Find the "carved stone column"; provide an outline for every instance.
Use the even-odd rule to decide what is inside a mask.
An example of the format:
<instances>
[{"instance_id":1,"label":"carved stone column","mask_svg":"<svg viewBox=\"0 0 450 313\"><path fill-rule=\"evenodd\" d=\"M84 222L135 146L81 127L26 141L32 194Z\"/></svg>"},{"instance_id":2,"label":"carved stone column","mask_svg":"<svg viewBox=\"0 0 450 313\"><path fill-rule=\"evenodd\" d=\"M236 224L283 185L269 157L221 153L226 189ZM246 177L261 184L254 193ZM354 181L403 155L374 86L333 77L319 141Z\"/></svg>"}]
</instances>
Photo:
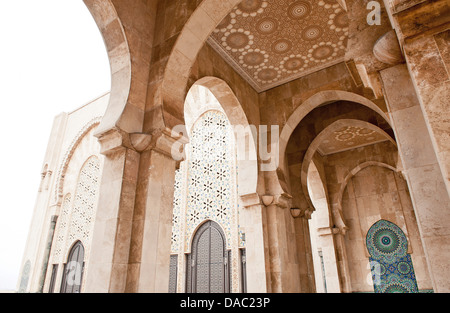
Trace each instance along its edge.
<instances>
[{"instance_id":1,"label":"carved stone column","mask_svg":"<svg viewBox=\"0 0 450 313\"><path fill-rule=\"evenodd\" d=\"M450 265L450 230L448 226L450 221L450 200L438 160L433 148L432 140L419 102L416 95L408 70L405 65L401 64L381 71L381 77L384 87L384 91L398 146L399 151L410 193L430 274L435 292L450 292L450 275L448 269Z\"/></svg>"},{"instance_id":2,"label":"carved stone column","mask_svg":"<svg viewBox=\"0 0 450 313\"><path fill-rule=\"evenodd\" d=\"M325 275L325 279L328 293L340 293L341 291L340 281L338 268L339 264L337 259L335 243L334 236L336 232L334 228L328 227L320 227L317 229L319 245L322 249L323 260L323 264Z\"/></svg>"},{"instance_id":3,"label":"carved stone column","mask_svg":"<svg viewBox=\"0 0 450 313\"><path fill-rule=\"evenodd\" d=\"M112 130L100 136L101 153L105 155L103 172L100 186L96 220L94 226L91 250L86 281L86 292L125 292L133 214L140 155L131 146L128 135L117 130Z\"/></svg>"},{"instance_id":4,"label":"carved stone column","mask_svg":"<svg viewBox=\"0 0 450 313\"><path fill-rule=\"evenodd\" d=\"M269 267L267 270L270 274L271 292L275 293L290 292L301 292L300 284L301 282L297 257L296 234L296 230L293 219L290 212L291 202L291 195L284 193L282 194L261 196L264 204L267 218L266 222L267 234L267 248L269 252Z\"/></svg>"},{"instance_id":5,"label":"carved stone column","mask_svg":"<svg viewBox=\"0 0 450 313\"><path fill-rule=\"evenodd\" d=\"M172 228L173 202L176 162L181 159L181 155L174 156L173 153L181 153L172 151L172 147L177 139L171 137L170 132L161 132L152 136L140 134L135 136L135 148L141 151L141 157L136 194L136 203L132 221L133 225L126 292L154 292L167 293L169 284L169 271Z\"/></svg>"},{"instance_id":6,"label":"carved stone column","mask_svg":"<svg viewBox=\"0 0 450 313\"><path fill-rule=\"evenodd\" d=\"M290 213L294 219L297 253L299 272L300 288L300 292L305 293L312 293L316 292L316 288L315 279L313 259L309 225L309 221L311 218L312 210L309 208L298 209L300 208L291 208Z\"/></svg>"},{"instance_id":7,"label":"carved stone column","mask_svg":"<svg viewBox=\"0 0 450 313\"><path fill-rule=\"evenodd\" d=\"M271 288L270 283L270 277L265 269L269 267L269 253L266 247L268 245L267 234L267 229L265 225L266 216L265 207L261 202L259 195L255 193L250 195L240 196L240 214L239 212L240 225L245 232L246 251L247 277L247 293L261 293L270 292Z\"/></svg>"},{"instance_id":8,"label":"carved stone column","mask_svg":"<svg viewBox=\"0 0 450 313\"><path fill-rule=\"evenodd\" d=\"M341 228L332 228L331 231L332 232L336 249L336 255L335 255L337 263L337 267L339 268L339 280L341 288L341 292L348 293L352 292L350 272L346 247L345 244L345 235L347 230L346 226Z\"/></svg>"},{"instance_id":9,"label":"carved stone column","mask_svg":"<svg viewBox=\"0 0 450 313\"><path fill-rule=\"evenodd\" d=\"M425 122L431 138L431 146L434 150L446 185L447 191L450 195L450 148L449 131L450 125L449 121L450 115L448 108L448 100L450 96L450 51L449 47L450 35L450 6L448 0L416 1L397 0L395 4L390 8L392 18L404 52L406 61L414 87L416 91Z\"/></svg>"}]
</instances>

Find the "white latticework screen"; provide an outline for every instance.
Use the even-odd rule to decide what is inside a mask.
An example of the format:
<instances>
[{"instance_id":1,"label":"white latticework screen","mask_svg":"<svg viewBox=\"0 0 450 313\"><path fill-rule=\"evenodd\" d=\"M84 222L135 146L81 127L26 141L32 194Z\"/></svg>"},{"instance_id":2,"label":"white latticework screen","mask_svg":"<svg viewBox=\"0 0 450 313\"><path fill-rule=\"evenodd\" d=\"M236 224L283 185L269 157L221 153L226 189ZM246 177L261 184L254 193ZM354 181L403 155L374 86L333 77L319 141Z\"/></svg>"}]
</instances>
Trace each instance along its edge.
<instances>
[{"instance_id":1,"label":"white latticework screen","mask_svg":"<svg viewBox=\"0 0 450 313\"><path fill-rule=\"evenodd\" d=\"M100 181L101 168L100 159L96 156L90 156L79 171L77 184L71 188L75 194L67 193L63 199L54 237L50 259L50 264L59 264L59 268L62 269L64 264L67 260L67 256L73 244L80 240L85 249L85 264L89 256L93 228L96 211ZM59 282L62 274L62 270L58 272Z\"/></svg>"},{"instance_id":2,"label":"white latticework screen","mask_svg":"<svg viewBox=\"0 0 450 313\"><path fill-rule=\"evenodd\" d=\"M227 117L223 112L216 110L210 110L203 114L193 125L190 136L190 141L186 148L187 152L187 160L181 163L180 169L176 171L174 195L174 205L172 243L172 254L178 254L178 269L185 267L183 254L191 251L192 239L199 226L208 220L215 221L223 229L226 239L226 249L231 250L232 257L231 272L232 282L238 282L238 247L243 247L244 243L239 233L238 215L236 155L234 134ZM178 290L182 290L182 271L180 271L178 282ZM237 285L233 289L238 289Z\"/></svg>"}]
</instances>

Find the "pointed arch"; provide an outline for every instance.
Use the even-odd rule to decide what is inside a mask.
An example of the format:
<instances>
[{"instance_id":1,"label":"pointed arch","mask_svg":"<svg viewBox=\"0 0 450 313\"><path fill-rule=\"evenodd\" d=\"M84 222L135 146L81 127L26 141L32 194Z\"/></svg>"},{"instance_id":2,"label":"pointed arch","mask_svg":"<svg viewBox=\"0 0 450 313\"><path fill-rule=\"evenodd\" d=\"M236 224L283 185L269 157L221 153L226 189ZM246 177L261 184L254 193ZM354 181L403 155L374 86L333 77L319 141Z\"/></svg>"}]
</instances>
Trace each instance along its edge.
<instances>
[{"instance_id":1,"label":"pointed arch","mask_svg":"<svg viewBox=\"0 0 450 313\"><path fill-rule=\"evenodd\" d=\"M162 85L162 95L164 105L169 107L169 111L182 112L182 106L186 93L189 75L192 67L200 50L203 46L209 36L217 26L235 6L241 2L241 0L203 0L195 10L184 25L176 41L168 60L164 73Z\"/></svg>"},{"instance_id":2,"label":"pointed arch","mask_svg":"<svg viewBox=\"0 0 450 313\"><path fill-rule=\"evenodd\" d=\"M112 129L119 129L127 133L142 132L143 122L136 122L136 116L143 113L136 109L136 106L131 103L130 98L135 91L137 84L136 79L131 79L132 73L137 71L136 57L133 48L134 42L127 39L126 27L119 16L120 5L111 0L83 0L97 25L104 41L110 65L111 79L111 85L109 102L107 108L99 126L96 131L96 136L100 137ZM130 118L134 118L133 122L130 122Z\"/></svg>"},{"instance_id":3,"label":"pointed arch","mask_svg":"<svg viewBox=\"0 0 450 313\"><path fill-rule=\"evenodd\" d=\"M64 265L64 269L61 287L61 293L79 293L81 292L83 272L84 270L84 264L85 250L82 242L79 240L72 245L68 255L66 264Z\"/></svg>"},{"instance_id":4,"label":"pointed arch","mask_svg":"<svg viewBox=\"0 0 450 313\"><path fill-rule=\"evenodd\" d=\"M186 288L187 292L197 293L198 292L209 293L218 292L222 293L226 292L230 292L230 274L229 253L226 248L226 236L221 226L217 223L211 220L207 220L199 226L194 235L192 241L192 251L190 255L190 262L187 271Z\"/></svg>"},{"instance_id":5,"label":"pointed arch","mask_svg":"<svg viewBox=\"0 0 450 313\"><path fill-rule=\"evenodd\" d=\"M278 169L284 173L286 165L284 156L285 156L287 145L292 134L295 129L306 116L317 107L330 103L338 101L346 101L358 103L369 108L377 113L392 127L392 124L388 116L374 103L366 98L354 93L340 90L325 90L317 93L312 96L299 105L289 117L280 134L279 157L277 164L278 164Z\"/></svg>"},{"instance_id":6,"label":"pointed arch","mask_svg":"<svg viewBox=\"0 0 450 313\"><path fill-rule=\"evenodd\" d=\"M65 176L67 172L69 164L76 149L80 143L91 130L99 125L102 118L100 117L95 117L84 126L73 139L69 147L64 155L63 159L57 173L56 180L56 187L54 193L54 202L60 204L63 197L63 190L64 186Z\"/></svg>"},{"instance_id":7,"label":"pointed arch","mask_svg":"<svg viewBox=\"0 0 450 313\"><path fill-rule=\"evenodd\" d=\"M302 163L301 174L301 179L302 189L305 196L311 208L315 208L312 203L311 198L307 185L308 173L309 167L317 150L324 139L332 133L337 130L345 126L350 126L364 128L374 131L381 134L389 141L395 146L397 146L395 141L385 132L377 126L374 125L365 121L358 120L354 119L341 119L334 122L327 127L317 135L309 146ZM340 223L344 224L342 218L341 213L335 216Z\"/></svg>"},{"instance_id":8,"label":"pointed arch","mask_svg":"<svg viewBox=\"0 0 450 313\"><path fill-rule=\"evenodd\" d=\"M385 163L374 161L368 161L360 164L350 171L344 179L340 186L338 196L335 204L337 208L337 212L334 213L340 217L338 221L342 223L339 227L346 227L345 220L343 214L342 203L343 195L349 181L353 177L359 172L364 169L371 166L377 166L381 167L397 172L398 170L393 166Z\"/></svg>"}]
</instances>

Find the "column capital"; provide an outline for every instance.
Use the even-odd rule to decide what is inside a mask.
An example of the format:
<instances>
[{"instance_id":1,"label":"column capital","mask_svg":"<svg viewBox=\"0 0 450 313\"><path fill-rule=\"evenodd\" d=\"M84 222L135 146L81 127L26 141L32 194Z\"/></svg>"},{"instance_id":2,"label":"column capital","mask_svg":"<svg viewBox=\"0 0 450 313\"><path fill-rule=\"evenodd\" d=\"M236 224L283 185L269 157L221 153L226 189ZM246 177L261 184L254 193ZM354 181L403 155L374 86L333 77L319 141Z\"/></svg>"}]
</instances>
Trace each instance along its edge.
<instances>
[{"instance_id":1,"label":"column capital","mask_svg":"<svg viewBox=\"0 0 450 313\"><path fill-rule=\"evenodd\" d=\"M113 128L106 132L99 134L97 137L101 147L100 153L104 155L109 155L114 153L125 148L133 149L129 139L128 134L118 128Z\"/></svg>"},{"instance_id":2,"label":"column capital","mask_svg":"<svg viewBox=\"0 0 450 313\"><path fill-rule=\"evenodd\" d=\"M275 205L283 209L287 208L291 206L292 196L286 193L282 193L284 194L269 195L271 194L261 196L262 203L266 206Z\"/></svg>"},{"instance_id":3,"label":"column capital","mask_svg":"<svg viewBox=\"0 0 450 313\"><path fill-rule=\"evenodd\" d=\"M293 218L304 218L308 220L311 219L311 216L313 212L311 209L307 208L299 209L301 208L292 207L294 208L290 208L291 214Z\"/></svg>"},{"instance_id":4,"label":"column capital","mask_svg":"<svg viewBox=\"0 0 450 313\"><path fill-rule=\"evenodd\" d=\"M407 41L418 37L443 31L448 28L448 15L450 11L450 8L447 0L443 0L423 1L414 3L414 2L404 0L402 1L392 9L392 14L395 19L398 26L398 29L401 33L402 40Z\"/></svg>"},{"instance_id":5,"label":"column capital","mask_svg":"<svg viewBox=\"0 0 450 313\"><path fill-rule=\"evenodd\" d=\"M185 159L185 151L184 147L188 140L182 133L177 133L168 128L165 129L154 131L150 136L145 142L148 143L147 147L142 151L147 151L152 150L156 151L164 155L172 158L176 161L179 162Z\"/></svg>"},{"instance_id":6,"label":"column capital","mask_svg":"<svg viewBox=\"0 0 450 313\"><path fill-rule=\"evenodd\" d=\"M346 226L334 226L336 227L332 227L331 230L333 235L337 235L339 234L343 236L345 236L349 228Z\"/></svg>"},{"instance_id":7,"label":"column capital","mask_svg":"<svg viewBox=\"0 0 450 313\"><path fill-rule=\"evenodd\" d=\"M261 205L261 200L259 195L257 194L259 193L251 193L253 194L240 195L240 198L242 202L243 207L245 208L249 208L253 206L260 205Z\"/></svg>"},{"instance_id":8,"label":"column capital","mask_svg":"<svg viewBox=\"0 0 450 313\"><path fill-rule=\"evenodd\" d=\"M170 157L177 161L185 159L184 146L188 141L186 137L169 129L157 130L150 134L146 133L127 133L117 128L101 134L98 138L99 142L101 145L101 153L105 155L111 154L123 148L130 149L140 153L146 151L153 150Z\"/></svg>"}]
</instances>

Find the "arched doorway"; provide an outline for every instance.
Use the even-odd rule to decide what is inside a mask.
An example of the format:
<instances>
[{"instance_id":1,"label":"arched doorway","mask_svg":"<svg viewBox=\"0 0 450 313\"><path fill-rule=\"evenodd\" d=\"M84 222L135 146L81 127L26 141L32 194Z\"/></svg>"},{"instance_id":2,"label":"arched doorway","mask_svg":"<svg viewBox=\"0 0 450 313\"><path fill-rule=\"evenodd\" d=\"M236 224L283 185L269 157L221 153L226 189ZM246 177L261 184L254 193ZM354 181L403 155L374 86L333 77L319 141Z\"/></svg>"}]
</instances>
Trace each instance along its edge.
<instances>
[{"instance_id":1,"label":"arched doorway","mask_svg":"<svg viewBox=\"0 0 450 313\"><path fill-rule=\"evenodd\" d=\"M218 224L224 237L226 256L227 276L236 277L232 280L225 278L227 292L247 292L246 263L253 264L246 257L246 238L254 238L253 227L247 232L247 220L257 221L257 217L249 218L252 213L240 209L244 206L242 198L256 191L257 161L238 158L242 154L252 154L251 150L255 146L251 143L254 138L244 137L244 141L250 144L240 146L236 144L241 138L234 125L248 124L240 114L236 114L236 108L240 103L231 101L235 109L231 110L229 101L224 101L225 106L219 101L224 99L224 93L216 89L224 83L215 78L209 77L194 85L189 92L185 104L186 135L190 140L185 149L187 158L180 163L180 168L176 170L174 192L171 247L171 261L169 287L170 292L216 292L214 288L201 291L193 289L191 275L195 273L195 268L198 264L186 264L193 258L193 239L205 222L213 221ZM252 256L259 254L253 252L262 246L255 243L252 247ZM241 167L247 179L239 183ZM241 221L241 213L244 217ZM256 238L251 242L257 242Z\"/></svg>"},{"instance_id":2,"label":"arched doorway","mask_svg":"<svg viewBox=\"0 0 450 313\"><path fill-rule=\"evenodd\" d=\"M63 280L61 286L61 293L80 293L81 289L83 272L84 268L84 247L81 241L77 241L73 246L69 253L68 257L67 262L64 266Z\"/></svg>"},{"instance_id":3,"label":"arched doorway","mask_svg":"<svg viewBox=\"0 0 450 313\"><path fill-rule=\"evenodd\" d=\"M226 249L226 242L225 235L221 227L215 221L208 221L201 225L194 236L192 244L192 253L188 255L187 270L187 284L186 288L187 292L198 293L222 293L230 292L230 280L229 261L230 253Z\"/></svg>"}]
</instances>

